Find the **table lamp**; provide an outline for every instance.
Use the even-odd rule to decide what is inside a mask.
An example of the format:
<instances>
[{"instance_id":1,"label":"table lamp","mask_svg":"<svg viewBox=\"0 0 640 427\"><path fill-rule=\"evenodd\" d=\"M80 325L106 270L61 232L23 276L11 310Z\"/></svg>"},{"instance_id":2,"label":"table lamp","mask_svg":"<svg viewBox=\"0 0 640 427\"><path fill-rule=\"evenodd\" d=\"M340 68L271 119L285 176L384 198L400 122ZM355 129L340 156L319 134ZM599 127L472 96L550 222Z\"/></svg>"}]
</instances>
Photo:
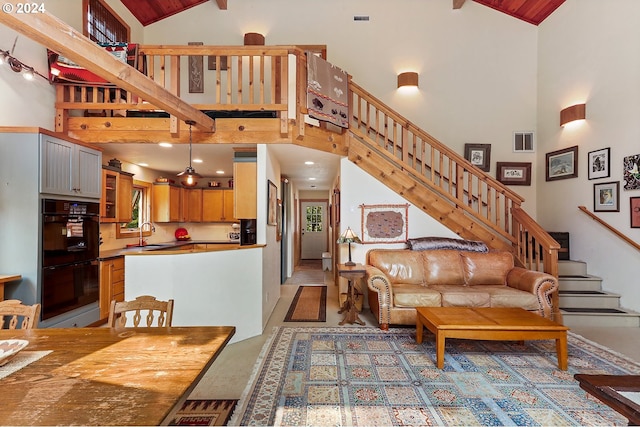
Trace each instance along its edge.
<instances>
[{"instance_id":1,"label":"table lamp","mask_svg":"<svg viewBox=\"0 0 640 427\"><path fill-rule=\"evenodd\" d=\"M348 243L348 250L349 258L347 262L345 262L345 266L353 266L357 264L352 261L351 254L351 243L361 243L361 241L357 235L353 231L350 227L346 227L348 228L342 233L337 241L338 244Z\"/></svg>"}]
</instances>

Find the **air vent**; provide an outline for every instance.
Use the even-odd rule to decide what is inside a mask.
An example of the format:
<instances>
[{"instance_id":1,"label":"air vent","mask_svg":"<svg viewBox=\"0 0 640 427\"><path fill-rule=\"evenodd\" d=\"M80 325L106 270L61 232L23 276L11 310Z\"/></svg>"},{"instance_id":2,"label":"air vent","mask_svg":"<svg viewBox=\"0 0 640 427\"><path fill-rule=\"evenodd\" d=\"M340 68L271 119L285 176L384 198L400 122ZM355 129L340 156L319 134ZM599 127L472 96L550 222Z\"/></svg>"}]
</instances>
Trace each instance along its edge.
<instances>
[{"instance_id":1,"label":"air vent","mask_svg":"<svg viewBox=\"0 0 640 427\"><path fill-rule=\"evenodd\" d=\"M354 16L354 21L369 21L369 16Z\"/></svg>"},{"instance_id":2,"label":"air vent","mask_svg":"<svg viewBox=\"0 0 640 427\"><path fill-rule=\"evenodd\" d=\"M535 151L534 144L534 132L530 131L514 131L513 146L513 152L521 152L519 153L533 152Z\"/></svg>"}]
</instances>

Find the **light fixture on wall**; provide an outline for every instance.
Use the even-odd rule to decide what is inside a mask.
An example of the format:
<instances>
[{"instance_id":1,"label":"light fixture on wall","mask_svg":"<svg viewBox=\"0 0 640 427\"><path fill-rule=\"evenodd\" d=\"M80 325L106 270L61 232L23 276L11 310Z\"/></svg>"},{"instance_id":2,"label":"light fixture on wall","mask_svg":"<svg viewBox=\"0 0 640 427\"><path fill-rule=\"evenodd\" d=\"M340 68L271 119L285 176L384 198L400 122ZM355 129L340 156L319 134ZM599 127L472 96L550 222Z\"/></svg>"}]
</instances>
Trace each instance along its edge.
<instances>
[{"instance_id":1,"label":"light fixture on wall","mask_svg":"<svg viewBox=\"0 0 640 427\"><path fill-rule=\"evenodd\" d=\"M586 104L582 103L580 104L576 104L561 110L560 115L560 126L563 126L568 123L578 120L584 120L586 117Z\"/></svg>"},{"instance_id":2,"label":"light fixture on wall","mask_svg":"<svg viewBox=\"0 0 640 427\"><path fill-rule=\"evenodd\" d=\"M419 77L418 72L404 72L397 75L397 88L406 87L418 87Z\"/></svg>"},{"instance_id":3,"label":"light fixture on wall","mask_svg":"<svg viewBox=\"0 0 640 427\"><path fill-rule=\"evenodd\" d=\"M252 45L265 45L265 36L259 33L251 32L244 34L244 44L245 46Z\"/></svg>"},{"instance_id":4,"label":"light fixture on wall","mask_svg":"<svg viewBox=\"0 0 640 427\"><path fill-rule=\"evenodd\" d=\"M27 80L33 80L36 74L47 80L49 82L49 78L38 72L32 67L25 64L13 56L13 52L17 41L17 36L11 51L11 52L0 49L0 65L7 64L11 70L17 73L22 73L22 76Z\"/></svg>"},{"instance_id":5,"label":"light fixture on wall","mask_svg":"<svg viewBox=\"0 0 640 427\"><path fill-rule=\"evenodd\" d=\"M192 125L195 124L195 121L189 120L184 122L189 125L189 166L182 172L176 175L184 179L181 182L183 186L188 187L193 187L197 185L197 179L202 177L193 169L192 164Z\"/></svg>"},{"instance_id":6,"label":"light fixture on wall","mask_svg":"<svg viewBox=\"0 0 640 427\"><path fill-rule=\"evenodd\" d=\"M352 261L351 252L351 243L361 243L361 241L357 235L353 231L350 227L346 227L348 228L342 233L337 241L338 244L348 243L348 257L349 255L348 261L344 263L347 266L354 266L356 263Z\"/></svg>"}]
</instances>

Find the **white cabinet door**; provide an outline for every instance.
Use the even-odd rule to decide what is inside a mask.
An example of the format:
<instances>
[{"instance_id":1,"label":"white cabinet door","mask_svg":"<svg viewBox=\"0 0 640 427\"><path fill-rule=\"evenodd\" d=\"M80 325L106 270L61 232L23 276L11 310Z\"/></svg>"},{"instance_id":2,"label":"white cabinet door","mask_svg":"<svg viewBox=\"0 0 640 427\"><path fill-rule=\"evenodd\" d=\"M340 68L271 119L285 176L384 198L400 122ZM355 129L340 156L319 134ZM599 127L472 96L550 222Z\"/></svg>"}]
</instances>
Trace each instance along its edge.
<instances>
[{"instance_id":1,"label":"white cabinet door","mask_svg":"<svg viewBox=\"0 0 640 427\"><path fill-rule=\"evenodd\" d=\"M101 159L101 152L87 147L76 145L77 163L77 181L78 194L84 197L101 198L101 178L102 174Z\"/></svg>"}]
</instances>

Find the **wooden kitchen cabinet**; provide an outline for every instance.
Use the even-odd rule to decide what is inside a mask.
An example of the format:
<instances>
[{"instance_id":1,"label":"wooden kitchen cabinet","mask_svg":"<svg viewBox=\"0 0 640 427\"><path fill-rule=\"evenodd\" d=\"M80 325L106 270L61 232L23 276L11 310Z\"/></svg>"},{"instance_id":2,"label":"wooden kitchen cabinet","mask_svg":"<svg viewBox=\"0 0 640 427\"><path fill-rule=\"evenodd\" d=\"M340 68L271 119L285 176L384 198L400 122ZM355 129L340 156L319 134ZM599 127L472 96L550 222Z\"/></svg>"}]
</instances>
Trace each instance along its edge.
<instances>
[{"instance_id":1,"label":"wooden kitchen cabinet","mask_svg":"<svg viewBox=\"0 0 640 427\"><path fill-rule=\"evenodd\" d=\"M100 318L104 319L108 318L111 300L124 301L124 256L117 257L103 260L100 261L99 269L100 271L100 292L99 296Z\"/></svg>"},{"instance_id":2,"label":"wooden kitchen cabinet","mask_svg":"<svg viewBox=\"0 0 640 427\"><path fill-rule=\"evenodd\" d=\"M133 174L114 170L103 166L101 207L100 222L108 222L127 223L132 220L132 203L133 181Z\"/></svg>"},{"instance_id":3,"label":"wooden kitchen cabinet","mask_svg":"<svg viewBox=\"0 0 640 427\"><path fill-rule=\"evenodd\" d=\"M183 196L182 205L184 222L203 222L203 189L183 189Z\"/></svg>"},{"instance_id":4,"label":"wooden kitchen cabinet","mask_svg":"<svg viewBox=\"0 0 640 427\"><path fill-rule=\"evenodd\" d=\"M152 191L152 200L153 222L183 222L183 216L182 201L183 189L179 187L165 183L154 183Z\"/></svg>"},{"instance_id":5,"label":"wooden kitchen cabinet","mask_svg":"<svg viewBox=\"0 0 640 427\"><path fill-rule=\"evenodd\" d=\"M238 219L252 219L257 218L257 165L255 161L234 161L234 190L235 194L234 211L234 217Z\"/></svg>"},{"instance_id":6,"label":"wooden kitchen cabinet","mask_svg":"<svg viewBox=\"0 0 640 427\"><path fill-rule=\"evenodd\" d=\"M202 210L203 214L202 219L205 222L235 222L237 221L234 215L234 189L217 189L215 190L203 190L202 197Z\"/></svg>"}]
</instances>

